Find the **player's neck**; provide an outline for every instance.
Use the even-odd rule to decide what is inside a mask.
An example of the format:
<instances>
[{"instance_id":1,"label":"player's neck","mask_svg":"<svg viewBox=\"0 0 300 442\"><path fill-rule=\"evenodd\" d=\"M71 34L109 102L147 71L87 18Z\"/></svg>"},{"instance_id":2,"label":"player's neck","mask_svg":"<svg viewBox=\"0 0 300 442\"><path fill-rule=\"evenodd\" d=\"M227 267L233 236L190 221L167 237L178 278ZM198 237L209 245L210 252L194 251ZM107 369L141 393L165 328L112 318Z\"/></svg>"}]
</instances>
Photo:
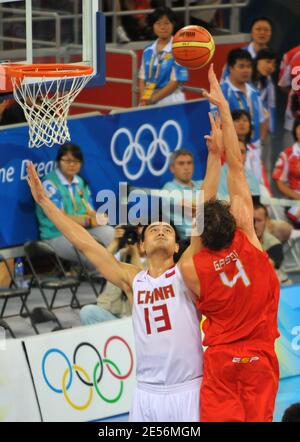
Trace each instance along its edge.
<instances>
[{"instance_id":1,"label":"player's neck","mask_svg":"<svg viewBox=\"0 0 300 442\"><path fill-rule=\"evenodd\" d=\"M148 257L148 272L151 277L156 278L160 276L169 269L174 266L174 262L173 257L167 258L163 254L161 255L156 255L152 257Z\"/></svg>"}]
</instances>

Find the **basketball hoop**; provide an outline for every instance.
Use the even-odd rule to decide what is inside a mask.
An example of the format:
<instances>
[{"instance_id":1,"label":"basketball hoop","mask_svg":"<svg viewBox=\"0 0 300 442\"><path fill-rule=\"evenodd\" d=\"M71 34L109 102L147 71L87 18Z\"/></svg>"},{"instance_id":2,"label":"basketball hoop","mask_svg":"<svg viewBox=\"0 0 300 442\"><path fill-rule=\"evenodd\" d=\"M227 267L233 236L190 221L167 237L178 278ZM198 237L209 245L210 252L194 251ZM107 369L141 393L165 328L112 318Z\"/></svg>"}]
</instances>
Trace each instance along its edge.
<instances>
[{"instance_id":1,"label":"basketball hoop","mask_svg":"<svg viewBox=\"0 0 300 442\"><path fill-rule=\"evenodd\" d=\"M67 118L70 106L80 92L85 86L91 78L93 73L93 68L88 66L72 64L39 64L25 65L11 64L6 67L8 75L10 76L13 90L14 98L24 110L25 117L29 126L29 147L40 147L44 145L50 147L56 144L62 144L70 140L70 136L67 124Z\"/></svg>"}]
</instances>

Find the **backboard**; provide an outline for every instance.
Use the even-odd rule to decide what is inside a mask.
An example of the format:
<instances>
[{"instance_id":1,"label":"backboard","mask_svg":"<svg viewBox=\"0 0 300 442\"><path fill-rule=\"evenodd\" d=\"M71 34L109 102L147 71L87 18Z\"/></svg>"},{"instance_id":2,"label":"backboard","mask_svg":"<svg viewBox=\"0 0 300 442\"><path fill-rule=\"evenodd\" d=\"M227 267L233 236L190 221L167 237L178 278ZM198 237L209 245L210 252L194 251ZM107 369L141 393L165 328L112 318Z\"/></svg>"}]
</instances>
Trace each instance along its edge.
<instances>
[{"instance_id":1,"label":"backboard","mask_svg":"<svg viewBox=\"0 0 300 442\"><path fill-rule=\"evenodd\" d=\"M93 67L94 75L86 87L101 86L105 81L105 20L103 14L98 11L98 0L0 0L0 63L57 63L81 63Z\"/></svg>"}]
</instances>

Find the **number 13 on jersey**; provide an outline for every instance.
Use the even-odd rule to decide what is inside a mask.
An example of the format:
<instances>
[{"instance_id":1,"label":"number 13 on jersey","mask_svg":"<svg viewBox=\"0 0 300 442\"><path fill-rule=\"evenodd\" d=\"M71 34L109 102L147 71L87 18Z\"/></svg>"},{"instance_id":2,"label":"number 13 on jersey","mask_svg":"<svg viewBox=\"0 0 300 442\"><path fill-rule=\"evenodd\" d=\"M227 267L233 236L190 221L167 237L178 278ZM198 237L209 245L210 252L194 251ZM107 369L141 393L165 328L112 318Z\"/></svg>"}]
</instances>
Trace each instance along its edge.
<instances>
[{"instance_id":1,"label":"number 13 on jersey","mask_svg":"<svg viewBox=\"0 0 300 442\"><path fill-rule=\"evenodd\" d=\"M154 306L149 308L145 308L144 310L144 314L146 326L146 331L148 335L149 335L156 331L156 332L160 333L169 330L171 330L171 324L167 306L167 304L163 304L159 306ZM153 320L156 322L160 322L157 327L153 330L152 328L151 330L150 317L150 309L152 310L153 314ZM156 316L156 312L161 312L159 313Z\"/></svg>"}]
</instances>

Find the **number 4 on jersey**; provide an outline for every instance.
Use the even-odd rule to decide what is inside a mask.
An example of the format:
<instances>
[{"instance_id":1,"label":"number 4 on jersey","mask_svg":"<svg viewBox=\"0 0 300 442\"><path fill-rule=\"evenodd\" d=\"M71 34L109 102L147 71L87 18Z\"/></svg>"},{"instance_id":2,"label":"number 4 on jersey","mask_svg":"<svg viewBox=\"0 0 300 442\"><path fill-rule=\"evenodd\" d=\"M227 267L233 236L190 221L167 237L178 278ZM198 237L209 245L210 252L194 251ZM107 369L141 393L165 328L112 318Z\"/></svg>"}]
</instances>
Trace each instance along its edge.
<instances>
[{"instance_id":1,"label":"number 4 on jersey","mask_svg":"<svg viewBox=\"0 0 300 442\"><path fill-rule=\"evenodd\" d=\"M221 272L219 275L221 279L223 284L227 286L232 288L236 283L239 278L241 278L246 288L250 285L250 281L240 260L238 259L237 258L236 264L237 270L238 268L238 273L231 279L233 280L229 280L225 272Z\"/></svg>"}]
</instances>

